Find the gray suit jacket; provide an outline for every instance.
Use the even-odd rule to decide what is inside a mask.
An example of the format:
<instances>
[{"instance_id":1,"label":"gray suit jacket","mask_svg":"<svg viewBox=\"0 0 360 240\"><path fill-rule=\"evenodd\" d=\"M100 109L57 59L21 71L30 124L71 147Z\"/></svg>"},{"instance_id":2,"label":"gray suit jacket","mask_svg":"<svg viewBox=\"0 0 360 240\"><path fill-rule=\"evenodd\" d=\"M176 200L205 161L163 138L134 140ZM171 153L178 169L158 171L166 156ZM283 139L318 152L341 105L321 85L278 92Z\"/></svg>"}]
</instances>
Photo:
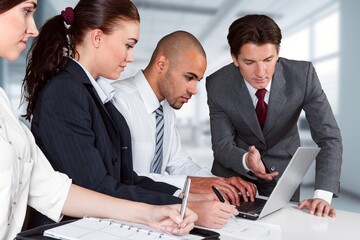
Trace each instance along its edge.
<instances>
[{"instance_id":1,"label":"gray suit jacket","mask_svg":"<svg viewBox=\"0 0 360 240\"><path fill-rule=\"evenodd\" d=\"M215 72L206 79L206 84L210 114L212 145L214 155L213 174L226 177L237 175L249 176L242 164L243 154L247 152L249 146L253 145L260 151L263 160L268 169L282 173L296 150L300 145L300 141L297 124L301 111L304 110L310 126L312 138L321 149L316 159L315 189L320 189L332 192L337 195L339 191L339 183L342 159L342 147L340 131L314 68L310 62L296 61L280 58L277 63L271 86L267 118L263 131L258 122L254 107L247 88L238 68L232 63Z\"/></svg>"}]
</instances>

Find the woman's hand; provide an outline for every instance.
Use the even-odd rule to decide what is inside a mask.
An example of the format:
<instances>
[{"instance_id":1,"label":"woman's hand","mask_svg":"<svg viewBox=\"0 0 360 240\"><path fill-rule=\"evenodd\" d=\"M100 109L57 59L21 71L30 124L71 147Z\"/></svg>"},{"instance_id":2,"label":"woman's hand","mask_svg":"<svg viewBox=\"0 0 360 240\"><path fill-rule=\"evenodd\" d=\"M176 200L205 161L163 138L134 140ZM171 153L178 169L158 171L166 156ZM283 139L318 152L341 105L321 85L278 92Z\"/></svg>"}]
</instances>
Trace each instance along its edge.
<instances>
[{"instance_id":1,"label":"woman's hand","mask_svg":"<svg viewBox=\"0 0 360 240\"><path fill-rule=\"evenodd\" d=\"M169 234L180 235L184 235L189 233L194 227L194 223L198 218L197 214L188 208L186 209L185 214L183 220L179 214L181 205L177 204L175 205L151 206L151 216L149 216L148 225L153 228L159 229L165 233Z\"/></svg>"}]
</instances>

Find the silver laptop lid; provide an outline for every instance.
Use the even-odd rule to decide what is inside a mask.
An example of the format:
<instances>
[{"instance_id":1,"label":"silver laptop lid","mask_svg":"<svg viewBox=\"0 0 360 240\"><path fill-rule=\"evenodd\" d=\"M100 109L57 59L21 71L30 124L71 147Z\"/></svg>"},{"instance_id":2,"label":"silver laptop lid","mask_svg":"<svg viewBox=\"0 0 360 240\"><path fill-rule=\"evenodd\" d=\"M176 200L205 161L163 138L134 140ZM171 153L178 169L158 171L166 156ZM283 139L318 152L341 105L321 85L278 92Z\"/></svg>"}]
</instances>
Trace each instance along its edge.
<instances>
[{"instance_id":1,"label":"silver laptop lid","mask_svg":"<svg viewBox=\"0 0 360 240\"><path fill-rule=\"evenodd\" d=\"M268 199L266 203L259 216L259 218L263 217L286 206L305 175L321 148L313 147L299 147L295 153L287 167L282 175L278 181L274 189Z\"/></svg>"}]
</instances>

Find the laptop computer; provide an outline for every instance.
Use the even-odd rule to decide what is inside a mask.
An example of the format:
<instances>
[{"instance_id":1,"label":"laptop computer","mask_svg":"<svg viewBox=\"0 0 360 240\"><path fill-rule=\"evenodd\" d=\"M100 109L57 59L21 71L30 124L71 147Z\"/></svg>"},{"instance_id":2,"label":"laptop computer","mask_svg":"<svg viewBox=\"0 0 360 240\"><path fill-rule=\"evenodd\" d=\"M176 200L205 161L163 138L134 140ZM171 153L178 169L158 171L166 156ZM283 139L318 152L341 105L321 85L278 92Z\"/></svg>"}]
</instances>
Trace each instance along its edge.
<instances>
[{"instance_id":1,"label":"laptop computer","mask_svg":"<svg viewBox=\"0 0 360 240\"><path fill-rule=\"evenodd\" d=\"M239 214L236 216L249 219L254 220L261 218L286 206L297 188L301 182L304 176L320 150L320 148L312 147L299 147L292 158L290 162L283 173L269 197L259 196L261 195L256 196L255 201L246 203L247 202L242 202L238 208Z\"/></svg>"}]
</instances>

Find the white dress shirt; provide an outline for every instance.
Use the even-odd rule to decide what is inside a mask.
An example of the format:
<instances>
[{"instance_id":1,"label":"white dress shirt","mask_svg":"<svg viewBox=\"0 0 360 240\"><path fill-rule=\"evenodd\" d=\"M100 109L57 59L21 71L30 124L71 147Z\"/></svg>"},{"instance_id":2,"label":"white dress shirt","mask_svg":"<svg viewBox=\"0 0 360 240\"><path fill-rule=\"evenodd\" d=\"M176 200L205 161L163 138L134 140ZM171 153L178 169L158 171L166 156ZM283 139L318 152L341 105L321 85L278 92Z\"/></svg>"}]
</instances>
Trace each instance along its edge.
<instances>
[{"instance_id":1,"label":"white dress shirt","mask_svg":"<svg viewBox=\"0 0 360 240\"><path fill-rule=\"evenodd\" d=\"M333 193L328 191L317 189L314 191L314 195L313 198L320 198L326 201L330 204L331 204ZM245 80L244 81L248 90L253 103L255 109L258 99L256 95L255 96L257 89L252 86ZM267 91L264 97L264 100L266 104L268 104L270 96L270 92L271 86L272 81L271 80L265 89L267 90ZM245 161L247 154L248 153L244 154L242 161L245 169L248 170L250 170L249 169L246 164Z\"/></svg>"},{"instance_id":2,"label":"white dress shirt","mask_svg":"<svg viewBox=\"0 0 360 240\"><path fill-rule=\"evenodd\" d=\"M180 136L176 127L176 117L174 109L170 106L166 100L162 102L164 115L163 161L161 174L150 173L150 165L154 155L155 149L156 120L154 111L159 107L159 102L155 94L146 79L141 70L135 76L127 79L113 82L112 85L115 89L115 95L111 101L123 115L129 126L131 134L134 170L140 175L147 176L156 181L162 181L182 189L187 176L193 176L214 177L208 168L202 168L196 164L182 147Z\"/></svg>"},{"instance_id":3,"label":"white dress shirt","mask_svg":"<svg viewBox=\"0 0 360 240\"><path fill-rule=\"evenodd\" d=\"M61 220L61 212L64 204L72 181L65 175L54 171L46 158L36 144L32 134L28 128L18 120L17 116L12 110L8 99L2 88L0 88L0 162L0 201L1 205L0 220L0 239L13 239L21 230L25 216L27 204L31 206L55 221Z\"/></svg>"}]
</instances>

